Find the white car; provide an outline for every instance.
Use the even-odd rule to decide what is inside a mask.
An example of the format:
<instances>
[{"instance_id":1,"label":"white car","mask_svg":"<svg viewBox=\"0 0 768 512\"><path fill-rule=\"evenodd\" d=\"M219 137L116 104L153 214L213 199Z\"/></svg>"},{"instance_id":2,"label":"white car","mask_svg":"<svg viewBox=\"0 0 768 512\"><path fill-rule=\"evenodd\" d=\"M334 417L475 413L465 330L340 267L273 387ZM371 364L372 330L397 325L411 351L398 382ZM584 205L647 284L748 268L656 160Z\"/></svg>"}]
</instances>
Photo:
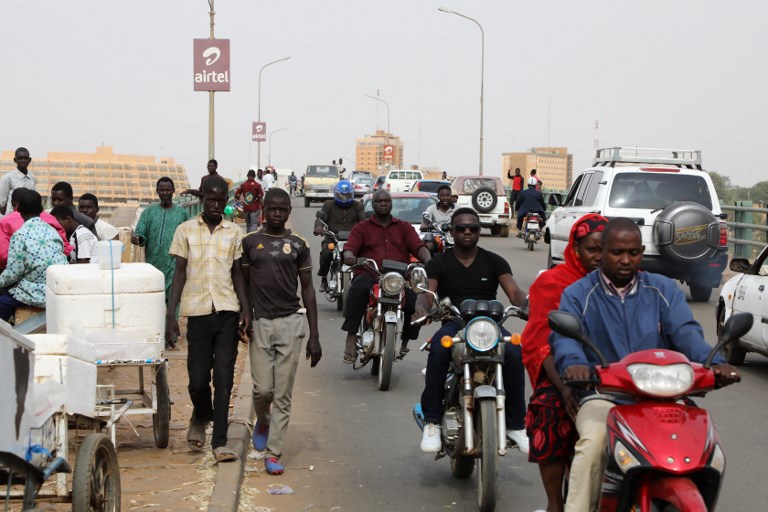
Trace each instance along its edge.
<instances>
[{"instance_id":1,"label":"white car","mask_svg":"<svg viewBox=\"0 0 768 512\"><path fill-rule=\"evenodd\" d=\"M717 319L717 330L719 334L726 320L734 314L743 312L751 314L753 318L753 324L751 330L737 342L729 344L724 350L724 354L729 364L738 365L743 363L747 352L756 352L768 357L768 246L766 246L752 265L747 259L739 258L733 258L730 264L730 269L738 274L727 281L722 287L716 311Z\"/></svg>"},{"instance_id":2,"label":"white car","mask_svg":"<svg viewBox=\"0 0 768 512\"><path fill-rule=\"evenodd\" d=\"M510 215L510 206L507 200L503 184L500 177L488 176L457 176L452 183L453 194L457 195L456 208L467 207L473 208L478 214L481 226L490 229L492 235L507 238L509 234L511 220Z\"/></svg>"}]
</instances>

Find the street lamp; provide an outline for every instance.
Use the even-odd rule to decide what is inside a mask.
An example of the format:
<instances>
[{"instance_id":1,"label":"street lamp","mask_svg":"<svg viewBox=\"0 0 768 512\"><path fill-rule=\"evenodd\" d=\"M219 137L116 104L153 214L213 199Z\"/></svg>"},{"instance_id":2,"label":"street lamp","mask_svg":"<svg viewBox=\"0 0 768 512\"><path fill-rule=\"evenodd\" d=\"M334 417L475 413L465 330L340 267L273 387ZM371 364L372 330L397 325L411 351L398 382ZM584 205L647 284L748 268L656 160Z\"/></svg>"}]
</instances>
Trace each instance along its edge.
<instances>
[{"instance_id":1,"label":"street lamp","mask_svg":"<svg viewBox=\"0 0 768 512\"><path fill-rule=\"evenodd\" d=\"M390 108L388 103L384 100L376 96L365 94L366 97L379 101L385 104L387 111L387 131L385 139L385 144L389 146L390 128ZM383 157L383 151L382 153L382 159Z\"/></svg>"},{"instance_id":2,"label":"street lamp","mask_svg":"<svg viewBox=\"0 0 768 512\"><path fill-rule=\"evenodd\" d=\"M270 132L269 139L269 143L268 152L269 150L268 159L268 165L272 166L271 165L271 146L272 136L277 133L281 131L287 130L290 127L284 127Z\"/></svg>"},{"instance_id":3,"label":"street lamp","mask_svg":"<svg viewBox=\"0 0 768 512\"><path fill-rule=\"evenodd\" d=\"M215 115L214 108L214 91L209 91L209 134L208 149L209 159L213 159L215 155L215 138L214 115ZM215 13L214 4L214 0L208 0L209 7L210 29L210 39L215 39L214 30L214 19Z\"/></svg>"},{"instance_id":4,"label":"street lamp","mask_svg":"<svg viewBox=\"0 0 768 512\"><path fill-rule=\"evenodd\" d=\"M481 33L481 72L480 95L480 139L479 174L483 176L483 109L484 87L484 30L478 21L470 17L455 11L449 9L445 7L439 7L438 10L445 13L454 14L474 22L480 29Z\"/></svg>"},{"instance_id":5,"label":"street lamp","mask_svg":"<svg viewBox=\"0 0 768 512\"><path fill-rule=\"evenodd\" d=\"M270 65L289 60L292 56L288 56L268 63L261 67L259 72L258 87L258 117L257 121L261 121L260 115L261 93L261 78L263 70ZM260 141L257 141L257 167L261 169L260 162Z\"/></svg>"}]
</instances>

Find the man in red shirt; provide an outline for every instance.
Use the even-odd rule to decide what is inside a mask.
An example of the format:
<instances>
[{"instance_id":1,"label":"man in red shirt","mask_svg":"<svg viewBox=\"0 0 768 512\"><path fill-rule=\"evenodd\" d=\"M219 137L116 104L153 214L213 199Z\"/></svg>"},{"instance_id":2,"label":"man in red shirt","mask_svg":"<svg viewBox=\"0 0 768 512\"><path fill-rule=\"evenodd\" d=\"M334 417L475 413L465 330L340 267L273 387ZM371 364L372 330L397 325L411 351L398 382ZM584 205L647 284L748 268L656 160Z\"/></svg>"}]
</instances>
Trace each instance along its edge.
<instances>
[{"instance_id":1,"label":"man in red shirt","mask_svg":"<svg viewBox=\"0 0 768 512\"><path fill-rule=\"evenodd\" d=\"M260 225L260 220L261 206L264 194L262 186L255 180L256 173L252 169L247 172L247 179L235 192L235 199L243 201L244 205L243 210L245 214L246 226L246 232L249 233L256 230Z\"/></svg>"},{"instance_id":2,"label":"man in red shirt","mask_svg":"<svg viewBox=\"0 0 768 512\"><path fill-rule=\"evenodd\" d=\"M516 168L513 175L510 173L511 169L508 168L507 177L512 180L512 184L509 203L514 212L515 208L515 204L518 196L524 188L524 179L521 173L520 168Z\"/></svg>"},{"instance_id":3,"label":"man in red shirt","mask_svg":"<svg viewBox=\"0 0 768 512\"><path fill-rule=\"evenodd\" d=\"M425 265L431 258L429 251L410 223L397 219L391 215L392 203L391 195L386 190L380 189L373 193L372 203L374 215L367 220L358 222L351 231L343 253L344 260L347 265L354 265L358 258L374 259L380 269L384 259L409 263L411 254L415 256ZM347 333L344 357L344 362L350 364L355 362L357 353L356 346L356 335L367 305L367 298L373 285L378 279L359 269L350 286L345 307L345 320L341 328ZM414 311L416 295L410 290L406 290L404 326L402 336L401 352L405 351L408 339L415 339L419 330L410 325L410 317Z\"/></svg>"}]
</instances>

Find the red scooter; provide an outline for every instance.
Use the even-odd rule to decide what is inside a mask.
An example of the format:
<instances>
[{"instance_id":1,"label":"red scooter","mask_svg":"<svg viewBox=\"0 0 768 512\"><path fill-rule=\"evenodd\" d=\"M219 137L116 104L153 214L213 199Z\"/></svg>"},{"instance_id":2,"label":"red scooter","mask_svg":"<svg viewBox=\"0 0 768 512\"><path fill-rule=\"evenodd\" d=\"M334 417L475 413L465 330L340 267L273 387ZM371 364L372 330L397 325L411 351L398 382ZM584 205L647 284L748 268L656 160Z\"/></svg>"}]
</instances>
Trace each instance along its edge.
<instances>
[{"instance_id":1,"label":"red scooter","mask_svg":"<svg viewBox=\"0 0 768 512\"><path fill-rule=\"evenodd\" d=\"M617 398L617 405L611 410L607 420L607 444L608 462L603 479L599 511L664 512L701 512L714 511L725 470L725 457L714 425L706 410L697 406L689 397L702 396L716 387L716 380L710 364L715 354L727 344L740 338L751 328L752 316L748 314L733 315L723 328L718 341L703 365L690 362L683 354L667 349L654 349L635 352L609 365L604 356L582 330L580 320L569 313L555 311L549 314L549 324L553 331L580 341L598 356L601 365L595 367L593 379L589 381L599 393Z\"/></svg>"}]
</instances>

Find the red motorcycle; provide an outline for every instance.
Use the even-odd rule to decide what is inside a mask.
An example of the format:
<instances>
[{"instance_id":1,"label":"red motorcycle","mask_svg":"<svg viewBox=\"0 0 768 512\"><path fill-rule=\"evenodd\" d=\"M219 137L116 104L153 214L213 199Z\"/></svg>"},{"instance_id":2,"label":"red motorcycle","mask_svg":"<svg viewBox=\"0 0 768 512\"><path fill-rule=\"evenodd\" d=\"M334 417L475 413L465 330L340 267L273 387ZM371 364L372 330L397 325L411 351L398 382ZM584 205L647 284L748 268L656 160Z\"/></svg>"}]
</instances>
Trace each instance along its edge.
<instances>
[{"instance_id":1,"label":"red motorcycle","mask_svg":"<svg viewBox=\"0 0 768 512\"><path fill-rule=\"evenodd\" d=\"M654 349L635 352L609 365L604 356L582 330L579 319L568 313L555 311L549 314L549 324L553 331L578 340L598 356L601 365L595 367L593 379L578 384L592 384L599 393L616 399L617 405L611 410L607 420L607 444L608 462L603 479L599 511L664 512L701 512L714 511L725 471L725 456L713 422L706 410L697 406L689 397L702 396L716 387L716 378L710 366L713 356L726 345L740 338L751 328L752 316L748 314L733 315L723 328L718 341L703 365L691 362L683 354L667 349Z\"/></svg>"}]
</instances>

